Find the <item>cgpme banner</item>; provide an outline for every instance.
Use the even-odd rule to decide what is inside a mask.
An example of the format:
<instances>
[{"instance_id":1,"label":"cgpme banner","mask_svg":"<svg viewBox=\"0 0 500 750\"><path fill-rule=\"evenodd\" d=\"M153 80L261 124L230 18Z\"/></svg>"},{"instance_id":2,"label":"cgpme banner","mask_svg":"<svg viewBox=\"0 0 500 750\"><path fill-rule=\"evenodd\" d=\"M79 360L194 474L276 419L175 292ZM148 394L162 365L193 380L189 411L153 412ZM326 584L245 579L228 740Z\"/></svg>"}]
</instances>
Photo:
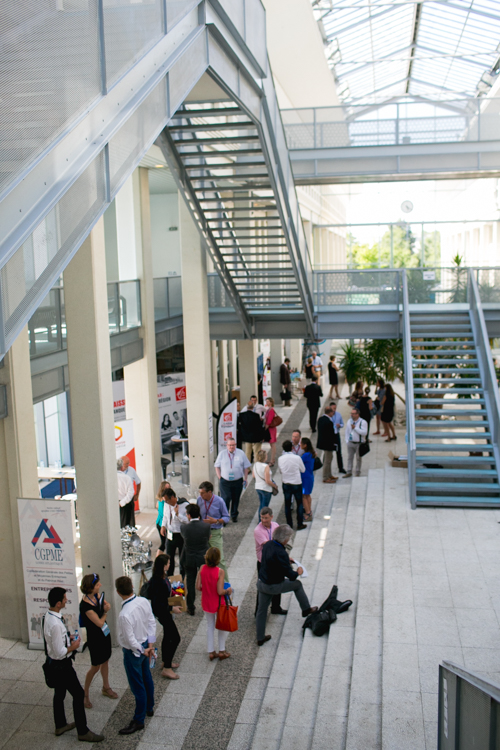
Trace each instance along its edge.
<instances>
[{"instance_id":1,"label":"cgpme banner","mask_svg":"<svg viewBox=\"0 0 500 750\"><path fill-rule=\"evenodd\" d=\"M238 402L236 398L234 398L225 405L220 411L217 422L218 448L219 453L225 448L226 442L231 437L237 440L237 418L238 414L237 407Z\"/></svg>"},{"instance_id":2,"label":"cgpme banner","mask_svg":"<svg viewBox=\"0 0 500 750\"><path fill-rule=\"evenodd\" d=\"M57 585L66 589L68 602L63 614L67 628L71 633L78 628L79 601L75 565L75 556L72 523L72 507L70 501L47 499L18 499L18 508L28 627L30 648L43 649L42 619L49 607L47 597L49 590Z\"/></svg>"}]
</instances>

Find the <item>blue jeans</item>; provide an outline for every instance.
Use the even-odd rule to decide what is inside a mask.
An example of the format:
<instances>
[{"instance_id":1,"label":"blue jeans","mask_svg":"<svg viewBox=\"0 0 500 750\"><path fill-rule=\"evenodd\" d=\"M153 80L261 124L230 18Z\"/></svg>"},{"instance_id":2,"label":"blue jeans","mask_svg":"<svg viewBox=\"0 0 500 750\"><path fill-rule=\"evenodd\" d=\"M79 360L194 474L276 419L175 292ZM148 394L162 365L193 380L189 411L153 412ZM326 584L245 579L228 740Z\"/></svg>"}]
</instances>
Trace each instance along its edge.
<instances>
[{"instance_id":1,"label":"blue jeans","mask_svg":"<svg viewBox=\"0 0 500 750\"><path fill-rule=\"evenodd\" d=\"M272 492L268 492L263 490L256 489L260 502L259 515L263 507L268 507L272 496Z\"/></svg>"},{"instance_id":2,"label":"blue jeans","mask_svg":"<svg viewBox=\"0 0 500 750\"><path fill-rule=\"evenodd\" d=\"M139 657L136 657L131 650L123 648L124 664L125 669L130 688L136 700L136 707L133 719L140 724L144 724L147 711L153 710L154 704L154 685L149 666L149 658L143 654ZM148 640L143 645L144 649L148 647Z\"/></svg>"},{"instance_id":3,"label":"blue jeans","mask_svg":"<svg viewBox=\"0 0 500 750\"><path fill-rule=\"evenodd\" d=\"M292 497L294 497L296 501L297 525L302 527L303 523L303 507L302 484L296 485L284 483L282 484L285 504L285 512L287 524L293 529L293 523L291 509L292 501Z\"/></svg>"}]
</instances>

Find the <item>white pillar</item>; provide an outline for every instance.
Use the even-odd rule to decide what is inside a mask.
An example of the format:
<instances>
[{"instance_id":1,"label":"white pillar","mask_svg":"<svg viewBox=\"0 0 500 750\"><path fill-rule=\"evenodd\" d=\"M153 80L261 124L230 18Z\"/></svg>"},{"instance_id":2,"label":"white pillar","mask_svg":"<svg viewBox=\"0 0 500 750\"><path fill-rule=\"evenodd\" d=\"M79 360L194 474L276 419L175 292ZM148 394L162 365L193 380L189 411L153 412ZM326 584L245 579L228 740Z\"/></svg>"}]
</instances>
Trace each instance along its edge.
<instances>
[{"instance_id":1,"label":"white pillar","mask_svg":"<svg viewBox=\"0 0 500 750\"><path fill-rule=\"evenodd\" d=\"M290 366L295 369L301 372L302 366L302 345L303 341L300 339L291 339L290 344L290 351L288 355L290 359Z\"/></svg>"},{"instance_id":2,"label":"white pillar","mask_svg":"<svg viewBox=\"0 0 500 750\"><path fill-rule=\"evenodd\" d=\"M108 598L113 605L108 621L114 634L118 609L117 598L113 595L115 578L123 574L115 455L110 346L109 339L104 232L104 224L101 218L64 272L64 279L68 358L73 436L80 528L83 575L92 572L99 574Z\"/></svg>"},{"instance_id":3,"label":"white pillar","mask_svg":"<svg viewBox=\"0 0 500 750\"><path fill-rule=\"evenodd\" d=\"M221 340L219 343L220 381L219 385L220 391L220 399L221 405L224 405L228 399L229 384L228 373L228 344L227 340Z\"/></svg>"},{"instance_id":4,"label":"white pillar","mask_svg":"<svg viewBox=\"0 0 500 750\"><path fill-rule=\"evenodd\" d=\"M237 344L236 340L228 340L229 366L229 377L230 389L232 390L238 386L238 361Z\"/></svg>"},{"instance_id":5,"label":"white pillar","mask_svg":"<svg viewBox=\"0 0 500 750\"><path fill-rule=\"evenodd\" d=\"M281 390L280 377L280 367L283 362L283 348L281 339L270 339L270 346L271 370L271 394L277 406L282 404L280 397Z\"/></svg>"},{"instance_id":6,"label":"white pillar","mask_svg":"<svg viewBox=\"0 0 500 750\"><path fill-rule=\"evenodd\" d=\"M0 635L5 638L16 638L28 642L29 634L26 613L22 559L18 517L17 498L39 498L37 470L37 457L29 354L28 331L26 326L14 342L4 360L4 365L0 370L0 384L7 386L7 400L8 416L0 420L0 505L2 521L2 542L0 546L0 564L3 574L0 578Z\"/></svg>"},{"instance_id":7,"label":"white pillar","mask_svg":"<svg viewBox=\"0 0 500 750\"><path fill-rule=\"evenodd\" d=\"M181 238L184 347L186 381L190 474L190 486L194 492L202 481L211 480L214 474L213 464L216 457L216 437L214 424L214 452L210 454L209 433L209 417L212 413L211 341L210 340L206 256L198 231L192 220L184 201L180 200L179 207Z\"/></svg>"},{"instance_id":8,"label":"white pillar","mask_svg":"<svg viewBox=\"0 0 500 750\"><path fill-rule=\"evenodd\" d=\"M238 341L239 375L240 395L240 404L242 408L248 401L251 395L258 395L257 372L257 341L245 339Z\"/></svg>"},{"instance_id":9,"label":"white pillar","mask_svg":"<svg viewBox=\"0 0 500 750\"><path fill-rule=\"evenodd\" d=\"M154 501L157 489L161 480L161 454L158 409L155 326L150 211L148 169L138 168L132 176L133 192L134 225L136 240L137 273L140 280L142 325L141 330L144 348L144 357L124 368L126 412L127 419L133 419L136 464L137 472L141 480L140 507L154 508ZM121 217L117 207L117 227Z\"/></svg>"},{"instance_id":10,"label":"white pillar","mask_svg":"<svg viewBox=\"0 0 500 750\"><path fill-rule=\"evenodd\" d=\"M218 341L210 341L210 353L211 375L212 383L211 381L212 395L212 407L215 414L219 414L219 407L220 403L218 385L218 365L219 361L218 354Z\"/></svg>"}]
</instances>

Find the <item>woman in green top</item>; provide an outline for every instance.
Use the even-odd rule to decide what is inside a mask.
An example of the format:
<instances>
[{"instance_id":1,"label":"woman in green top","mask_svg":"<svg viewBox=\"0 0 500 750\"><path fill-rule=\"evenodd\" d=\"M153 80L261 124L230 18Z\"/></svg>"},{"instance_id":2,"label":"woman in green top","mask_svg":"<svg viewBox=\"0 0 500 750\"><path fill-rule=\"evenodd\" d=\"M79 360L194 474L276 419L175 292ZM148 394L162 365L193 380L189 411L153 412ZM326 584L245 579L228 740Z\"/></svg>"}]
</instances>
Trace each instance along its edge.
<instances>
[{"instance_id":1,"label":"woman in green top","mask_svg":"<svg viewBox=\"0 0 500 750\"><path fill-rule=\"evenodd\" d=\"M160 546L157 555L165 551L166 541L167 537L161 535L161 528L163 524L164 504L164 500L163 496L164 490L171 488L170 482L166 481L161 481L158 491L156 495L156 506L158 510L158 515L156 521L156 525L160 538Z\"/></svg>"}]
</instances>

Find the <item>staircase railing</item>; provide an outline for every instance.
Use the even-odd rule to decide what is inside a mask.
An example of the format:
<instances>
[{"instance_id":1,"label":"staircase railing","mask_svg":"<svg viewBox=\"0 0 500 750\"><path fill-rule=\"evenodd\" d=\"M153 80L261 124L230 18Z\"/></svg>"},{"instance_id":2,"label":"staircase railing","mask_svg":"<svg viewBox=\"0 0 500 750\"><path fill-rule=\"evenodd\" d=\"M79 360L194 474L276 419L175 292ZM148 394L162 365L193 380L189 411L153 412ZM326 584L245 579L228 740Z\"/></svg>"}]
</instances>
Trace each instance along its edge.
<instances>
[{"instance_id":1,"label":"staircase railing","mask_svg":"<svg viewBox=\"0 0 500 750\"><path fill-rule=\"evenodd\" d=\"M490 682L450 662L445 661L439 667L438 749L439 750L468 750L474 747L497 748L500 737L500 728L497 718L500 707L500 686Z\"/></svg>"},{"instance_id":2,"label":"staircase railing","mask_svg":"<svg viewBox=\"0 0 500 750\"><path fill-rule=\"evenodd\" d=\"M483 386L485 402L488 416L491 439L498 475L500 478L500 461L499 440L500 418L500 396L487 330L484 314L475 271L474 269L468 269L468 297L469 301L472 327L476 346L478 365Z\"/></svg>"},{"instance_id":3,"label":"staircase railing","mask_svg":"<svg viewBox=\"0 0 500 750\"><path fill-rule=\"evenodd\" d=\"M402 276L403 298L403 307L402 311L403 319L403 336L404 358L405 384L406 408L406 434L410 501L412 509L416 509L416 448L414 395L410 320L409 303L408 284L406 270L403 270Z\"/></svg>"}]
</instances>

